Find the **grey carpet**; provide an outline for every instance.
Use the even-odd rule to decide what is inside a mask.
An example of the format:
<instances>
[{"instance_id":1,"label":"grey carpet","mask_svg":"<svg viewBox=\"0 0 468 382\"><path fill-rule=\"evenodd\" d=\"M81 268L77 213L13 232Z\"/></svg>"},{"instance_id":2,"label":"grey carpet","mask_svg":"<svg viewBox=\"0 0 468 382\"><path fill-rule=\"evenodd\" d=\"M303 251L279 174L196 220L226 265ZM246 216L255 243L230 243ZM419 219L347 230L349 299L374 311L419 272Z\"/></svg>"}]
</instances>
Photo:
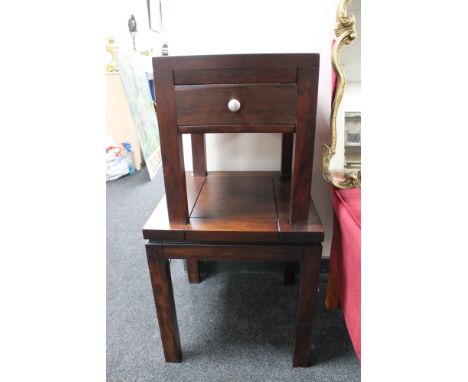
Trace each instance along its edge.
<instances>
[{"instance_id":1,"label":"grey carpet","mask_svg":"<svg viewBox=\"0 0 468 382\"><path fill-rule=\"evenodd\" d=\"M125 177L107 184L107 380L116 382L149 381L340 381L360 381L360 366L349 339L341 311L326 311L323 306L326 277L321 277L320 293L314 325L313 344L311 354L312 367L292 369L291 353L297 286L284 286L279 272L221 272L211 275L200 284L188 284L182 260L171 261L171 268L184 362L177 364L169 364L164 362L146 259L141 227L163 194L163 180L160 172L152 183L144 169L134 175Z\"/></svg>"}]
</instances>

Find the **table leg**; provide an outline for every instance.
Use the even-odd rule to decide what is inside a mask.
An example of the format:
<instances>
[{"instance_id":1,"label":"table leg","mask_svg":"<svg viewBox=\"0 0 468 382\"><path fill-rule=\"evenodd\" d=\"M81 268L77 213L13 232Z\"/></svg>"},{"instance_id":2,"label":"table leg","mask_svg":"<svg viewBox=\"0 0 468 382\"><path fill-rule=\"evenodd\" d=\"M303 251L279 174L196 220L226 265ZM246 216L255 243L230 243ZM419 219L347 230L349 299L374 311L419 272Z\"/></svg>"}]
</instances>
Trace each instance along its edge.
<instances>
[{"instance_id":1,"label":"table leg","mask_svg":"<svg viewBox=\"0 0 468 382\"><path fill-rule=\"evenodd\" d=\"M187 259L186 261L188 277L189 283L200 283L201 279L198 260L194 259Z\"/></svg>"},{"instance_id":2,"label":"table leg","mask_svg":"<svg viewBox=\"0 0 468 382\"><path fill-rule=\"evenodd\" d=\"M159 245L154 245L146 244L148 262L155 303L159 325L160 332L163 349L166 362L181 362L182 358L182 354L173 293L172 281L170 271L169 261L163 257L162 247Z\"/></svg>"},{"instance_id":3,"label":"table leg","mask_svg":"<svg viewBox=\"0 0 468 382\"><path fill-rule=\"evenodd\" d=\"M329 310L337 309L339 306L339 296L335 279L332 273L330 273L328 278L327 289L326 287L325 307Z\"/></svg>"},{"instance_id":4,"label":"table leg","mask_svg":"<svg viewBox=\"0 0 468 382\"><path fill-rule=\"evenodd\" d=\"M294 342L293 367L306 367L308 363L311 336L312 332L312 324L318 285L318 281L320 269L321 251L321 246L315 247L304 247L304 258L300 275L297 306L295 335Z\"/></svg>"},{"instance_id":5,"label":"table leg","mask_svg":"<svg viewBox=\"0 0 468 382\"><path fill-rule=\"evenodd\" d=\"M284 267L284 285L294 285L295 283L295 274L297 262L285 262Z\"/></svg>"}]
</instances>

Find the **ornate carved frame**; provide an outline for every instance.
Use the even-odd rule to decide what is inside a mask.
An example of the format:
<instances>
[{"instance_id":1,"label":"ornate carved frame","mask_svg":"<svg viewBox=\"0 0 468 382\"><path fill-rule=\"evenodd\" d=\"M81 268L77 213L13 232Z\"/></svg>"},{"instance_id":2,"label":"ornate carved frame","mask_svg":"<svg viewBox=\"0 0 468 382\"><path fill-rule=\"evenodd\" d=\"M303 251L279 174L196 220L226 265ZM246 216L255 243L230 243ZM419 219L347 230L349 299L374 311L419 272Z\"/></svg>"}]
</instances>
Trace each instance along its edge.
<instances>
[{"instance_id":1,"label":"ornate carved frame","mask_svg":"<svg viewBox=\"0 0 468 382\"><path fill-rule=\"evenodd\" d=\"M355 17L353 15L347 16L347 9L348 5L351 0L341 0L337 10L337 24L335 30L335 34L337 39L332 52L332 65L337 77L337 86L332 106L330 121L331 146L324 145L323 156L322 160L323 176L327 182L337 188L342 189L356 188L361 186L361 171L350 173L343 174L343 179L339 179L333 176L330 171L330 162L336 151L337 131L336 126L338 110L342 99L346 83L345 75L340 63L339 58L340 51L343 46L351 44L356 37Z\"/></svg>"}]
</instances>

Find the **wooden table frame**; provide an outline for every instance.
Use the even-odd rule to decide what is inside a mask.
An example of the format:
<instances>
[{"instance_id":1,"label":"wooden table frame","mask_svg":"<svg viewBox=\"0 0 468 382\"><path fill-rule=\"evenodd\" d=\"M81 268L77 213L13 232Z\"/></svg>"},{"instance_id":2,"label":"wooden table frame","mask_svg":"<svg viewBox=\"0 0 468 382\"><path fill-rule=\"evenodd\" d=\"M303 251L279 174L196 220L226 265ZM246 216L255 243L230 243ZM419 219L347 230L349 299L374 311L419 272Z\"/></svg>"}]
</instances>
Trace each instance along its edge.
<instances>
[{"instance_id":1,"label":"wooden table frame","mask_svg":"<svg viewBox=\"0 0 468 382\"><path fill-rule=\"evenodd\" d=\"M250 244L242 245L218 245L194 243L173 243L148 241L146 245L147 256L164 354L166 362L181 362L182 354L173 291L169 259L192 259L210 261L284 261L289 263L298 262L302 264L299 280L293 352L293 367L304 367L308 365L309 354L314 308L316 302L322 245L308 246L254 245ZM255 256L248 255L255 251Z\"/></svg>"},{"instance_id":2,"label":"wooden table frame","mask_svg":"<svg viewBox=\"0 0 468 382\"><path fill-rule=\"evenodd\" d=\"M283 158L282 169L285 175L291 176L291 193L289 217L291 223L303 223L307 221L311 189L319 72L319 54L257 54L255 55L240 55L157 57L153 58L155 92L157 101L159 131L169 218L172 223L186 223L189 217L183 153L182 134L189 133L200 134L204 133L249 132L277 132L283 133ZM250 110L244 119L242 112L230 114L223 109L217 110L216 100L220 98L228 100L235 94L247 98L247 102L264 98L263 108L269 106L270 116L262 110ZM206 154L201 154L204 149L204 139L199 136L192 137L192 147L197 148L197 159L194 165L195 173L206 173ZM272 114L282 107L281 103L290 98L290 92L295 89L295 102L287 104L288 112ZM231 120L202 123L204 118L213 119L212 114L228 115ZM197 101L204 96L209 97L204 104ZM293 160L293 132L296 136ZM259 91L264 86L269 86L270 91ZM183 125L189 119L195 126ZM216 92L212 97L210 92ZM261 92L261 97L255 92ZM196 116L190 118L184 115Z\"/></svg>"},{"instance_id":3,"label":"wooden table frame","mask_svg":"<svg viewBox=\"0 0 468 382\"><path fill-rule=\"evenodd\" d=\"M189 282L200 282L198 260L217 261L285 261L285 284L293 284L296 263L302 264L299 286L293 359L293 366L307 366L313 315L320 266L321 246L324 236L323 228L313 202L310 198L313 162L319 69L319 54L252 54L244 55L153 57L154 79L163 171L166 195L157 207L143 229L151 278L165 358L169 362L181 362L182 356L168 259L186 259ZM281 172L229 172L207 173L204 133L224 133L228 132L263 133L282 133ZM193 173L185 172L182 138L182 134L192 134ZM229 105L234 99L241 108L233 111Z\"/></svg>"}]
</instances>

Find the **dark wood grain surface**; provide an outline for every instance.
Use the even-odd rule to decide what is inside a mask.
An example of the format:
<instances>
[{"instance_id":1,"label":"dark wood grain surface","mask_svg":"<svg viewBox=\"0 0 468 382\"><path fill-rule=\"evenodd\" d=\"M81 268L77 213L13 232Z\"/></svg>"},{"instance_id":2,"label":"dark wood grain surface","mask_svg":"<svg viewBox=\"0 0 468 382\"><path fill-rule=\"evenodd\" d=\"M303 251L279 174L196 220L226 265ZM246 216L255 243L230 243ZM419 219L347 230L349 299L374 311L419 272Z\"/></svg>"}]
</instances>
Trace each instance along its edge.
<instances>
[{"instance_id":1,"label":"dark wood grain surface","mask_svg":"<svg viewBox=\"0 0 468 382\"><path fill-rule=\"evenodd\" d=\"M247 220L240 218L190 218L190 222L185 226L185 239L189 241L202 241L225 242L233 241L244 242L278 242L277 223L276 219L258 218Z\"/></svg>"},{"instance_id":2,"label":"dark wood grain surface","mask_svg":"<svg viewBox=\"0 0 468 382\"><path fill-rule=\"evenodd\" d=\"M143 228L143 236L145 239L158 240L184 240L184 234L186 223L171 223L169 219L166 195L164 195L148 219ZM191 212L194 206L199 193L206 178L194 176L192 172L186 172L187 198L189 212Z\"/></svg>"},{"instance_id":3,"label":"dark wood grain surface","mask_svg":"<svg viewBox=\"0 0 468 382\"><path fill-rule=\"evenodd\" d=\"M307 53L301 53L297 54L241 54L211 55L187 56L167 56L153 57L153 66L156 71L167 69L173 70L176 72L180 70L211 69L219 70L220 69L260 69L275 68L282 69L302 67L306 67L318 69L319 65L319 54Z\"/></svg>"},{"instance_id":4,"label":"dark wood grain surface","mask_svg":"<svg viewBox=\"0 0 468 382\"><path fill-rule=\"evenodd\" d=\"M293 132L284 132L282 135L282 139L281 162L281 176L285 178L290 178L292 171L293 150L294 142L294 136Z\"/></svg>"},{"instance_id":5,"label":"dark wood grain surface","mask_svg":"<svg viewBox=\"0 0 468 382\"><path fill-rule=\"evenodd\" d=\"M237 175L232 177L228 176L207 176L204 185L193 210L190 216L192 218L224 218L243 219L246 221L257 218L262 218L270 220L276 220L277 215L271 176L267 173L263 176L258 177Z\"/></svg>"},{"instance_id":6,"label":"dark wood grain surface","mask_svg":"<svg viewBox=\"0 0 468 382\"><path fill-rule=\"evenodd\" d=\"M308 68L299 68L298 75L297 119L294 160L291 187L290 223L302 223L307 221L308 215L311 190L314 149L316 109L317 105L318 77L318 71Z\"/></svg>"},{"instance_id":7,"label":"dark wood grain surface","mask_svg":"<svg viewBox=\"0 0 468 382\"><path fill-rule=\"evenodd\" d=\"M143 237L150 240L147 244L148 262L165 358L169 362L180 362L182 356L168 259L186 259L190 282L200 282L199 261L285 261L285 284L293 284L296 264L302 263L299 285L294 342L293 366L304 366L308 365L313 314L320 266L321 246L324 236L323 227L310 196L313 159L319 64L319 54L249 54L243 55L155 57L153 61L162 161L166 193L143 228ZM231 133L237 132L271 132L282 133L281 172L206 172L205 133ZM192 134L193 173L185 173L182 141L182 134ZM234 98L240 102L240 109L234 113L228 109L228 102Z\"/></svg>"},{"instance_id":8,"label":"dark wood grain surface","mask_svg":"<svg viewBox=\"0 0 468 382\"><path fill-rule=\"evenodd\" d=\"M179 134L187 134L210 133L294 133L295 129L295 125L286 125L281 124L277 125L179 125L178 128Z\"/></svg>"},{"instance_id":9,"label":"dark wood grain surface","mask_svg":"<svg viewBox=\"0 0 468 382\"><path fill-rule=\"evenodd\" d=\"M296 123L296 103L297 93L296 84L224 84L220 85L181 85L175 86L175 93L177 112L177 125L264 125L281 124L290 125ZM229 111L228 102L232 99L237 99L241 105L240 110L236 112Z\"/></svg>"},{"instance_id":10,"label":"dark wood grain surface","mask_svg":"<svg viewBox=\"0 0 468 382\"><path fill-rule=\"evenodd\" d=\"M313 319L316 301L319 275L320 269L321 246L316 247L304 247L304 257L300 274L298 293L298 299L296 311L296 319L293 356L293 367L306 367L309 363L309 354Z\"/></svg>"},{"instance_id":11,"label":"dark wood grain surface","mask_svg":"<svg viewBox=\"0 0 468 382\"><path fill-rule=\"evenodd\" d=\"M148 244L146 247L147 251L147 257L157 314L164 354L166 362L180 362L182 359L182 355L179 332L176 313L170 269L168 260L163 257L162 247L159 245Z\"/></svg>"},{"instance_id":12,"label":"dark wood grain surface","mask_svg":"<svg viewBox=\"0 0 468 382\"><path fill-rule=\"evenodd\" d=\"M232 261L299 261L303 259L303 248L299 246L290 246L284 247L280 246L250 245L198 245L193 242L190 246L186 245L169 244L165 244L163 249L165 258L178 259L195 258L201 260Z\"/></svg>"},{"instance_id":13,"label":"dark wood grain surface","mask_svg":"<svg viewBox=\"0 0 468 382\"><path fill-rule=\"evenodd\" d=\"M188 85L211 84L229 84L252 83L295 83L297 79L297 72L296 68L288 68L284 69L272 68L244 68L242 69L192 69L175 71L174 76L174 81L176 85Z\"/></svg>"},{"instance_id":14,"label":"dark wood grain surface","mask_svg":"<svg viewBox=\"0 0 468 382\"><path fill-rule=\"evenodd\" d=\"M199 283L201 282L201 278L198 259L194 258L186 259L188 277L189 283Z\"/></svg>"},{"instance_id":15,"label":"dark wood grain surface","mask_svg":"<svg viewBox=\"0 0 468 382\"><path fill-rule=\"evenodd\" d=\"M192 154L193 172L194 176L207 176L206 149L205 138L204 134L197 133L195 134L191 134Z\"/></svg>"},{"instance_id":16,"label":"dark wood grain surface","mask_svg":"<svg viewBox=\"0 0 468 382\"><path fill-rule=\"evenodd\" d=\"M205 177L197 177L188 172L186 178L188 203L191 213L187 224L170 224L164 197L144 227L143 232L146 239L159 240L202 241L231 242L236 241L257 242L318 243L324 240L324 231L318 213L312 200L310 201L307 222L290 224L289 220L290 188L291 179L282 178L279 172L242 172L211 172Z\"/></svg>"},{"instance_id":17,"label":"dark wood grain surface","mask_svg":"<svg viewBox=\"0 0 468 382\"><path fill-rule=\"evenodd\" d=\"M292 175L289 219L292 224L304 223L308 220L312 174L318 82L319 54L259 54L250 55L190 56L153 58L156 93L160 110L158 114L163 162L170 220L174 223L182 223L188 219L188 208L181 195L185 192L182 142L180 137L181 133L240 132L244 131L259 132L275 131L289 134L296 133ZM288 177L291 141L292 137L285 134L283 141L282 170L283 176ZM238 99L241 105L240 110L233 112L228 109L227 104L233 98ZM287 125L286 129L282 127L272 129L273 125ZM248 130L244 126L255 126ZM254 82L240 83L245 80ZM201 126L197 131L196 126Z\"/></svg>"},{"instance_id":18,"label":"dark wood grain surface","mask_svg":"<svg viewBox=\"0 0 468 382\"><path fill-rule=\"evenodd\" d=\"M324 230L318 213L312 198L309 202L308 215L306 222L290 224L289 213L290 209L291 181L282 177L279 172L273 172L272 177L274 186L278 218L278 225L279 235L278 240L282 242L292 242L315 243L324 241Z\"/></svg>"},{"instance_id":19,"label":"dark wood grain surface","mask_svg":"<svg viewBox=\"0 0 468 382\"><path fill-rule=\"evenodd\" d=\"M187 204L184 161L183 152L182 136L178 134L177 130L175 96L174 92L172 70L159 70L153 74L158 79L154 81L157 100L157 117L158 121L161 153L165 187L169 218L171 222L181 224L187 222L189 211Z\"/></svg>"}]
</instances>

